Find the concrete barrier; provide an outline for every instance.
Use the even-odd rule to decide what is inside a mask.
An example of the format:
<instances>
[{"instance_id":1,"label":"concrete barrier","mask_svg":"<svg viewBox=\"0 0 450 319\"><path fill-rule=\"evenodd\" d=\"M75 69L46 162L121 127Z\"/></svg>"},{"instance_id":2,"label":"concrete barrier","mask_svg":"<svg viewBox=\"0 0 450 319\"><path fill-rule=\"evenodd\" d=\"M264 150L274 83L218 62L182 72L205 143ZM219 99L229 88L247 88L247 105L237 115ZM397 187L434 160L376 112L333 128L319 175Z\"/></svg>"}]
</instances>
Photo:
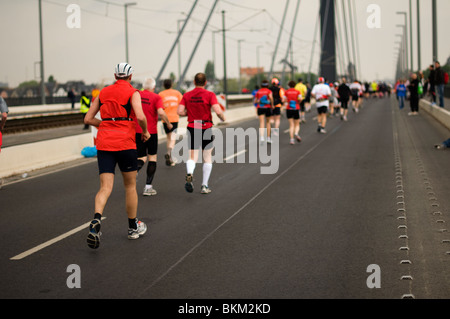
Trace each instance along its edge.
<instances>
[{"instance_id":1,"label":"concrete barrier","mask_svg":"<svg viewBox=\"0 0 450 319\"><path fill-rule=\"evenodd\" d=\"M78 135L16 146L7 147L3 149L0 154L0 178L9 177L14 175L18 175L35 170L83 158L80 151L87 146L93 146L93 133L87 133ZM226 123L232 123L253 118L256 118L255 107L251 106L233 109L226 111ZM162 128L162 124L158 122L158 137L160 141L166 139L166 135ZM179 126L181 133L184 132L183 128L187 127L187 118L180 118ZM213 118L217 125L220 121L214 113Z\"/></svg>"},{"instance_id":2,"label":"concrete barrier","mask_svg":"<svg viewBox=\"0 0 450 319\"><path fill-rule=\"evenodd\" d=\"M450 130L450 112L445 109L440 107L436 105L432 105L429 101L422 99L420 102L420 110L423 111L427 112L429 114L445 127Z\"/></svg>"},{"instance_id":3,"label":"concrete barrier","mask_svg":"<svg viewBox=\"0 0 450 319\"><path fill-rule=\"evenodd\" d=\"M51 140L4 148L0 154L0 178L16 175L47 167L82 158L81 151L84 147L93 144L92 134L83 134Z\"/></svg>"}]
</instances>

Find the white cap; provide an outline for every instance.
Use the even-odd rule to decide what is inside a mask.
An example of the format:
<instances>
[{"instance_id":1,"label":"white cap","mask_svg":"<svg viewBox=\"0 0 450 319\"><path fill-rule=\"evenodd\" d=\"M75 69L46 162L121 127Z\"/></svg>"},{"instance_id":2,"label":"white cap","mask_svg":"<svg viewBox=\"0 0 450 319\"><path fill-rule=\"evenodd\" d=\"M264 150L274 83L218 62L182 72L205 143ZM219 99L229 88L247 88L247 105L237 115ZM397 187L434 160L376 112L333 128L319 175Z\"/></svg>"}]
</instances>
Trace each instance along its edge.
<instances>
[{"instance_id":1,"label":"white cap","mask_svg":"<svg viewBox=\"0 0 450 319\"><path fill-rule=\"evenodd\" d=\"M122 62L124 63L117 64L115 68L115 75L119 77L127 77L133 74L133 68L128 63Z\"/></svg>"}]
</instances>

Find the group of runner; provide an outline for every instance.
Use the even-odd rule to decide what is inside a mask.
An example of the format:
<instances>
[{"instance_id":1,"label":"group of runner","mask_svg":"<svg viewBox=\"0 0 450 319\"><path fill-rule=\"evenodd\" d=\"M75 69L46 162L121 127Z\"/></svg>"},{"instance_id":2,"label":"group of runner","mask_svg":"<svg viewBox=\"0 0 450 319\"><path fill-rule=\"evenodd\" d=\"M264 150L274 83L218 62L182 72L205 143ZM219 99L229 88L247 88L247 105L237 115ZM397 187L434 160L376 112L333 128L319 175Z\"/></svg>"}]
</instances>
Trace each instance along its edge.
<instances>
[{"instance_id":1,"label":"group of runner","mask_svg":"<svg viewBox=\"0 0 450 319\"><path fill-rule=\"evenodd\" d=\"M373 82L365 82L364 85L364 96L367 98L371 97L374 98L378 98L389 97L393 89L391 85L387 83L383 82L371 81Z\"/></svg>"},{"instance_id":2,"label":"group of runner","mask_svg":"<svg viewBox=\"0 0 450 319\"><path fill-rule=\"evenodd\" d=\"M204 73L197 73L194 80L195 88L183 95L172 87L172 80L165 80L163 84L164 88L159 94L155 93L156 81L152 78L146 79L140 92L131 85L133 69L128 63L120 63L115 68L115 83L102 89L97 97L93 100L84 120L86 124L96 127L98 131L96 139L97 157L100 181L100 188L95 198L95 210L94 217L90 224L87 242L89 247L95 249L99 247L102 216L107 202L112 192L116 165L122 173L125 190L126 211L128 218L128 239L137 239L147 231L147 225L137 218L138 197L136 187L137 174L146 166L146 183L143 193L144 197L158 194L152 184L157 168L158 136L157 122L161 119L167 138L167 151L165 155L165 163L169 166L176 165L171 154L176 139L171 136L176 133L180 116L187 116L187 138L190 152L186 165L185 190L191 194L194 189L194 172L201 152L203 167L203 176L200 193L208 195L211 191L208 184L212 169L212 155L214 138L212 112L214 111L221 121L225 121L224 110L219 104L215 93L206 90L207 79ZM289 82L286 90L281 87L278 79L272 79L270 87L267 80L262 81L262 87L255 92L254 102L256 106L260 124L260 141L271 143L271 134L279 134L281 112L285 107L289 125L290 144L302 141L300 134L300 123L305 121L305 112L309 110L314 99L317 110L318 132L324 134L328 115L336 113L340 114L342 120L347 120L348 101L352 100L354 112L358 112L364 91L363 87L358 81L348 84L344 78L340 83L328 83L322 76L312 88L304 84L302 80Z\"/></svg>"},{"instance_id":3,"label":"group of runner","mask_svg":"<svg viewBox=\"0 0 450 319\"><path fill-rule=\"evenodd\" d=\"M214 135L212 133L212 110L216 113L220 120L225 121L223 110L218 102L215 94L205 89L207 83L205 74L199 72L194 79L195 88L183 95L172 88L172 81L164 80L164 90L158 94L154 92L156 83L153 78L146 79L140 92L131 85L133 69L128 63L119 63L115 68L115 83L102 89L97 98L93 100L84 120L86 124L96 127L98 131L96 139L97 158L100 182L100 188L95 198L94 217L90 223L87 243L90 248L95 249L100 246L101 224L104 209L113 189L116 165L122 173L125 190L126 211L128 218L128 239L138 239L147 232L147 225L137 218L138 196L136 188L137 172L141 170L147 162L146 181L143 196L150 196L158 194L152 185L157 166L158 132L157 125L159 118L164 122L164 129L167 134L167 151L165 155L166 165L171 166L175 165L171 155L175 140L171 137L178 125L179 116L187 116L188 122L187 132L190 151L189 159L186 163L186 173L185 190L190 193L194 191L193 177L200 150L203 156L203 177L201 194L210 194L208 183L212 168L212 155Z\"/></svg>"},{"instance_id":4,"label":"group of runner","mask_svg":"<svg viewBox=\"0 0 450 319\"><path fill-rule=\"evenodd\" d=\"M254 99L254 103L259 120L260 142L272 143L271 134L279 134L281 109L286 109L286 116L289 122L289 130L290 144L294 145L296 140L299 144L302 140L300 136L300 123L306 123L305 112L310 111L312 99L314 99L317 111L318 132L322 134L327 134L326 130L327 118L333 115L340 116L343 121L348 121L348 115L349 103L351 102L353 111L358 113L364 97L365 88L360 82L356 80L351 83L347 83L346 79L342 78L340 83L333 83L327 82L325 78L319 77L318 82L312 88L308 85L304 84L302 78L297 81L290 81L286 90L280 86L280 82L277 78L273 78L269 87L269 80L263 80L261 84L261 89L257 87L253 93Z\"/></svg>"}]
</instances>

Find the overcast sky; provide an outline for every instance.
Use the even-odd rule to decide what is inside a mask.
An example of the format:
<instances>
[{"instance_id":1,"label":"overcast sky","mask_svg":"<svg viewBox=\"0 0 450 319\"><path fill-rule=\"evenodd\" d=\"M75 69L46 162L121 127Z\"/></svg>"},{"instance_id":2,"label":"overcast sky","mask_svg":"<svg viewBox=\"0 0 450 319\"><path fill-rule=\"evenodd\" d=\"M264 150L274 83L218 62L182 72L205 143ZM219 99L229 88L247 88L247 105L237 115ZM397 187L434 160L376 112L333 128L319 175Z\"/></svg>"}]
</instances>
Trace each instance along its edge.
<instances>
[{"instance_id":1,"label":"overcast sky","mask_svg":"<svg viewBox=\"0 0 450 319\"><path fill-rule=\"evenodd\" d=\"M125 61L124 3L130 0L42 0L45 78L52 74L57 81L83 80L87 83L111 83L115 64ZM191 79L195 73L204 71L207 61L215 59L217 77L223 77L223 57L222 34L212 32L222 29L222 10L226 11L226 29L230 28L226 39L227 61L227 74L229 78L238 76L238 40L242 40L241 45L241 67L257 67L257 47L260 46L260 65L269 71L280 26L287 0L219 0L207 30L187 72L186 79ZM129 8L129 63L135 68L135 79L142 80L148 76L157 76L176 38L177 21L185 19L195 0L133 0L138 4ZM402 28L395 26L403 23L403 17L395 12L409 10L409 0L350 0L357 15L356 28L358 37L361 79L366 80L392 78L395 72L397 50L395 42L400 39L395 35L402 33ZM20 0L12 1L0 0L0 22L2 37L0 82L6 82L13 87L26 80L32 80L39 76L39 69L36 62L40 60L38 0ZM314 38L314 31L319 10L319 0L301 0L293 37L294 63L302 71L308 71ZM181 71L183 72L214 0L199 0L181 40ZM423 69L432 62L432 51L431 0L421 0L420 11L421 16L422 62ZM439 58L444 63L450 55L450 42L446 33L450 28L450 0L438 0ZM275 63L275 70L282 70L282 65L278 63L285 56L297 0L289 0L289 7ZM73 12L65 12L70 3L81 7L80 28L69 28L66 21ZM377 4L380 8L381 28L368 28L367 21L371 14L366 11L370 4ZM175 49L162 77L168 77L171 72L178 76L178 53ZM417 68L417 21L416 0L413 0L413 35L415 68ZM312 72L318 72L320 44L316 43L312 66ZM336 0L337 9L342 23L342 0Z\"/></svg>"}]
</instances>

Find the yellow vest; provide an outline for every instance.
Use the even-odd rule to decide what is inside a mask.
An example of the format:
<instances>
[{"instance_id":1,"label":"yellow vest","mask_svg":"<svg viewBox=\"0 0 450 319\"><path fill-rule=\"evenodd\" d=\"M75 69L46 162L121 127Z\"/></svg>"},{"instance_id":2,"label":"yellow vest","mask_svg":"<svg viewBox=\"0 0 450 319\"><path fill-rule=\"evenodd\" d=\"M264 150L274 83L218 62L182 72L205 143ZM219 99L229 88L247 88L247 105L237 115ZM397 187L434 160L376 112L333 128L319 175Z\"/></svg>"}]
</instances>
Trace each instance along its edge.
<instances>
[{"instance_id":1,"label":"yellow vest","mask_svg":"<svg viewBox=\"0 0 450 319\"><path fill-rule=\"evenodd\" d=\"M82 96L80 100L80 109L81 113L87 113L89 111L90 105L90 101L88 97Z\"/></svg>"}]
</instances>

